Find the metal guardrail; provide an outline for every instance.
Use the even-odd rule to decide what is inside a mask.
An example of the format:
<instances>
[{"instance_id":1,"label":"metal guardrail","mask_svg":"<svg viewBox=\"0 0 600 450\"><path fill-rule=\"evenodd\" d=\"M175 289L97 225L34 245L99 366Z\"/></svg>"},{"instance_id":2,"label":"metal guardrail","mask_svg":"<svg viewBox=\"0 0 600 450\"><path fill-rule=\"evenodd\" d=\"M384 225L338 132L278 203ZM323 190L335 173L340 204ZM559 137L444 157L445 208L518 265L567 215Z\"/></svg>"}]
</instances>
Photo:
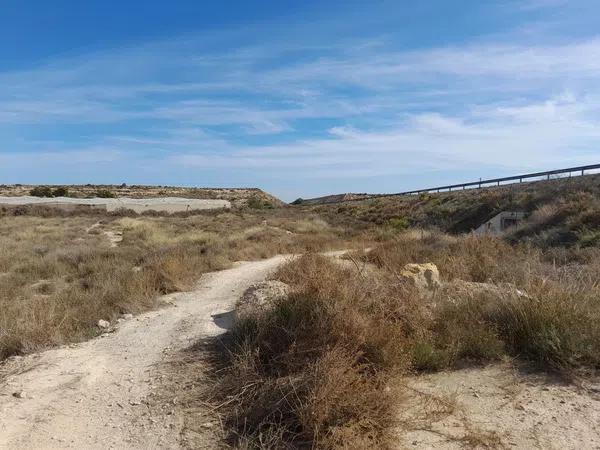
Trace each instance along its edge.
<instances>
[{"instance_id":1,"label":"metal guardrail","mask_svg":"<svg viewBox=\"0 0 600 450\"><path fill-rule=\"evenodd\" d=\"M440 192L447 190L452 192L452 189L465 189L468 187L475 187L479 188L486 187L486 185L495 184L499 187L503 182L516 181L520 183L527 179L545 177L549 180L552 175L569 174L570 176L574 173L581 176L585 175L585 171L596 169L600 169L600 164L593 164L595 165L590 165L574 167L563 169L524 174L515 176L505 177L451 185L437 187L403 192L394 194L389 194L377 195L380 196L396 196L416 194L435 191Z\"/></svg>"},{"instance_id":2,"label":"metal guardrail","mask_svg":"<svg viewBox=\"0 0 600 450\"><path fill-rule=\"evenodd\" d=\"M600 164L589 165L546 171L499 178L490 179L464 183L428 188L421 189L390 194L373 194L366 197L364 199L398 196L415 195L423 193L439 192L446 191L450 192L454 189L465 189L469 187L478 189L488 187L492 185L500 186L501 183L512 182L510 181L521 183L528 179L546 177L547 181L554 175L568 174L570 175L583 176L588 170L600 169ZM359 201L363 199L352 200L340 200L329 203L340 203L352 201ZM508 183L511 184L518 184L516 183Z\"/></svg>"}]
</instances>

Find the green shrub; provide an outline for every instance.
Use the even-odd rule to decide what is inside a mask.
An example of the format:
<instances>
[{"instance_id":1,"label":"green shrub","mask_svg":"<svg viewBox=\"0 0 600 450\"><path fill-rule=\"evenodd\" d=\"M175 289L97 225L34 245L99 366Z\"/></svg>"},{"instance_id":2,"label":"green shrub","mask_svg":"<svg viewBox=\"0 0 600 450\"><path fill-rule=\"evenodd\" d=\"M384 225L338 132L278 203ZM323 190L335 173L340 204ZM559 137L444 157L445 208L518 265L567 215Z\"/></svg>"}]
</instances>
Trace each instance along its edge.
<instances>
[{"instance_id":1,"label":"green shrub","mask_svg":"<svg viewBox=\"0 0 600 450\"><path fill-rule=\"evenodd\" d=\"M115 198L116 196L113 192L107 189L102 189L95 192L94 196L100 198Z\"/></svg>"},{"instance_id":2,"label":"green shrub","mask_svg":"<svg viewBox=\"0 0 600 450\"><path fill-rule=\"evenodd\" d=\"M31 196L40 197L53 197L53 193L51 188L46 186L37 186L32 189L31 188L30 194Z\"/></svg>"},{"instance_id":3,"label":"green shrub","mask_svg":"<svg viewBox=\"0 0 600 450\"><path fill-rule=\"evenodd\" d=\"M417 340L412 347L411 352L412 367L416 370L430 372L441 370L448 365L448 353L441 350L432 343L427 340Z\"/></svg>"},{"instance_id":4,"label":"green shrub","mask_svg":"<svg viewBox=\"0 0 600 450\"><path fill-rule=\"evenodd\" d=\"M247 206L252 209L272 209L273 205L269 202L261 199L257 196L252 196L248 198L247 205Z\"/></svg>"},{"instance_id":5,"label":"green shrub","mask_svg":"<svg viewBox=\"0 0 600 450\"><path fill-rule=\"evenodd\" d=\"M52 196L55 197L64 197L68 196L68 188L62 186L55 188L52 192Z\"/></svg>"},{"instance_id":6,"label":"green shrub","mask_svg":"<svg viewBox=\"0 0 600 450\"><path fill-rule=\"evenodd\" d=\"M409 220L403 217L396 217L388 220L387 225L393 229L397 231L403 231L407 229L410 225Z\"/></svg>"},{"instance_id":7,"label":"green shrub","mask_svg":"<svg viewBox=\"0 0 600 450\"><path fill-rule=\"evenodd\" d=\"M583 247L595 247L600 246L600 230L587 230L581 233L580 233L578 237L580 245Z\"/></svg>"}]
</instances>

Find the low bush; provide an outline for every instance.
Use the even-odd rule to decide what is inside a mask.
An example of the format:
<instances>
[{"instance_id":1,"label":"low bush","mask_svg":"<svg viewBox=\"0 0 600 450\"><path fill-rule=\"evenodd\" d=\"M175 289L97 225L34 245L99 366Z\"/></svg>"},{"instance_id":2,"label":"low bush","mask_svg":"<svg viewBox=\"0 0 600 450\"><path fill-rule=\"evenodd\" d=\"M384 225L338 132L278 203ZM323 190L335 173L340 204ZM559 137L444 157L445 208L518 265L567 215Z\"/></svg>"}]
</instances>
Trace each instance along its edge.
<instances>
[{"instance_id":1,"label":"low bush","mask_svg":"<svg viewBox=\"0 0 600 450\"><path fill-rule=\"evenodd\" d=\"M294 294L277 302L271 310L236 323L230 348L232 358L226 376L220 376L216 396L235 396L238 400L228 413L228 424L235 444L259 448L305 447L310 448L346 448L350 441L354 448L386 448L391 445L396 391L389 383L391 375L398 368L407 368L410 356L402 344L411 328L401 319L403 309L410 307L410 290L391 288L386 284L357 279L355 271L343 269L321 256L308 255L284 267L275 277L294 286ZM268 445L262 440L269 435ZM399 296L405 297L406 301L398 301ZM364 294L372 289L370 297Z\"/></svg>"},{"instance_id":2,"label":"low bush","mask_svg":"<svg viewBox=\"0 0 600 450\"><path fill-rule=\"evenodd\" d=\"M292 294L275 302L268 311L236 322L228 348L229 362L216 381L216 399L221 403L230 397L237 400L226 412L226 422L233 444L254 448L391 448L399 395L397 377L417 371L435 371L507 358L517 358L542 370L559 372L565 376L600 369L600 288L597 283L600 272L599 260L587 253L589 264L574 270L570 264L559 266L542 252L525 247L512 247L502 240L486 237L455 238L437 233L408 232L377 246L364 258L380 267L359 274L355 268L348 268L318 255L307 255L285 266L274 276L292 286ZM471 285L456 281L464 290L452 291L453 282L431 296L419 293L398 278L397 273L407 262L432 262L438 264L445 280L469 280ZM473 289L478 286L496 286L492 289Z\"/></svg>"},{"instance_id":3,"label":"low bush","mask_svg":"<svg viewBox=\"0 0 600 450\"><path fill-rule=\"evenodd\" d=\"M409 221L406 218L402 217L397 217L389 219L387 225L396 231L403 231L407 229L410 225Z\"/></svg>"},{"instance_id":4,"label":"low bush","mask_svg":"<svg viewBox=\"0 0 600 450\"><path fill-rule=\"evenodd\" d=\"M274 205L270 202L266 200L261 199L259 196L253 196L249 197L247 201L247 205L249 208L258 210L265 209L273 209Z\"/></svg>"},{"instance_id":5,"label":"low bush","mask_svg":"<svg viewBox=\"0 0 600 450\"><path fill-rule=\"evenodd\" d=\"M37 186L32 189L31 188L30 194L31 196L40 197L52 197L54 196L51 188L46 186Z\"/></svg>"},{"instance_id":6,"label":"low bush","mask_svg":"<svg viewBox=\"0 0 600 450\"><path fill-rule=\"evenodd\" d=\"M107 189L100 189L93 194L94 197L103 198L116 198L116 194L114 192Z\"/></svg>"},{"instance_id":7,"label":"low bush","mask_svg":"<svg viewBox=\"0 0 600 450\"><path fill-rule=\"evenodd\" d=\"M69 192L68 188L64 187L63 185L52 190L52 196L55 197L64 197L68 196Z\"/></svg>"}]
</instances>

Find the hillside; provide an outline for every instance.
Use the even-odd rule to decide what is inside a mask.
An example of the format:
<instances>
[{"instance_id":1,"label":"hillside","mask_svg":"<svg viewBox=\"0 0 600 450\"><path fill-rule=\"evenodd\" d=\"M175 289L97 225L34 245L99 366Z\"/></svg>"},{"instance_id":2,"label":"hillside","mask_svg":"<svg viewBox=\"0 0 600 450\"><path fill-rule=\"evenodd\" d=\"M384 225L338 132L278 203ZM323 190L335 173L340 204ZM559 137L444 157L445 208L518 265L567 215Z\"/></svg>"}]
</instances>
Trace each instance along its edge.
<instances>
[{"instance_id":1,"label":"hillside","mask_svg":"<svg viewBox=\"0 0 600 450\"><path fill-rule=\"evenodd\" d=\"M527 219L522 227L516 231L514 238L518 240L533 239L538 243L551 245L581 243L589 245L600 239L600 187L600 175L588 175L583 177L567 178L473 190L433 193L409 196L371 198L363 200L321 205L305 205L300 207L323 215L333 224L351 223L357 226L390 225L399 228L411 226L415 227L436 228L452 233L469 232L502 211L521 211L526 213Z\"/></svg>"},{"instance_id":2,"label":"hillside","mask_svg":"<svg viewBox=\"0 0 600 450\"><path fill-rule=\"evenodd\" d=\"M344 202L349 201L358 200L362 200L367 199L373 197L373 195L364 193L346 193L342 194L336 194L319 197L308 199L300 198L291 203L297 205L302 205L306 206L327 204Z\"/></svg>"},{"instance_id":3,"label":"hillside","mask_svg":"<svg viewBox=\"0 0 600 450\"><path fill-rule=\"evenodd\" d=\"M265 207L278 207L284 204L281 200L257 188L207 188L135 185L88 185L81 185L49 186L53 189L63 187L68 190L68 196L78 198L100 197L105 196L139 198L178 197L197 199L214 199L230 201L234 207L240 207L250 205ZM0 196L28 196L35 185L0 185Z\"/></svg>"},{"instance_id":4,"label":"hillside","mask_svg":"<svg viewBox=\"0 0 600 450\"><path fill-rule=\"evenodd\" d=\"M516 187L401 198L382 198L328 205L216 211L210 214L176 215L114 215L107 212L47 214L34 209L3 215L0 224L0 357L1 448L97 448L318 448L322 449L471 448L529 448L561 441L562 448L591 448L600 438L597 431L600 357L599 253L598 245L600 177L592 177ZM530 220L510 237L516 240L530 239L541 246L513 245L495 236L457 235L476 221L504 207L525 209ZM456 230L456 235L404 228L418 225ZM555 249L555 243L568 244L567 236L574 236L579 245Z\"/></svg>"}]
</instances>

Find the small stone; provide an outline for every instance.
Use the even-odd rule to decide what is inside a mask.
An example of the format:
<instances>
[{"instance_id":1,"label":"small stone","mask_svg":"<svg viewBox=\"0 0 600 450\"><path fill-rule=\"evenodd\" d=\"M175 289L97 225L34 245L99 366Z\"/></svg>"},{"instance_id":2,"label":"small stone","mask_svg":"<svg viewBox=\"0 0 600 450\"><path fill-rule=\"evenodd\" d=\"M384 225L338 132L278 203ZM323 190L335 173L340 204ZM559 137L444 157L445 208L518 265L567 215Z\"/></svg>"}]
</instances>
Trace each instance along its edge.
<instances>
[{"instance_id":1,"label":"small stone","mask_svg":"<svg viewBox=\"0 0 600 450\"><path fill-rule=\"evenodd\" d=\"M27 396L25 391L17 391L12 394L14 398L23 399L27 397Z\"/></svg>"},{"instance_id":2,"label":"small stone","mask_svg":"<svg viewBox=\"0 0 600 450\"><path fill-rule=\"evenodd\" d=\"M110 327L110 323L108 321L100 319L97 324L99 328L103 329L107 329Z\"/></svg>"},{"instance_id":3,"label":"small stone","mask_svg":"<svg viewBox=\"0 0 600 450\"><path fill-rule=\"evenodd\" d=\"M125 314L124 314L120 317L124 320L129 320L133 318L133 315L129 313Z\"/></svg>"}]
</instances>

